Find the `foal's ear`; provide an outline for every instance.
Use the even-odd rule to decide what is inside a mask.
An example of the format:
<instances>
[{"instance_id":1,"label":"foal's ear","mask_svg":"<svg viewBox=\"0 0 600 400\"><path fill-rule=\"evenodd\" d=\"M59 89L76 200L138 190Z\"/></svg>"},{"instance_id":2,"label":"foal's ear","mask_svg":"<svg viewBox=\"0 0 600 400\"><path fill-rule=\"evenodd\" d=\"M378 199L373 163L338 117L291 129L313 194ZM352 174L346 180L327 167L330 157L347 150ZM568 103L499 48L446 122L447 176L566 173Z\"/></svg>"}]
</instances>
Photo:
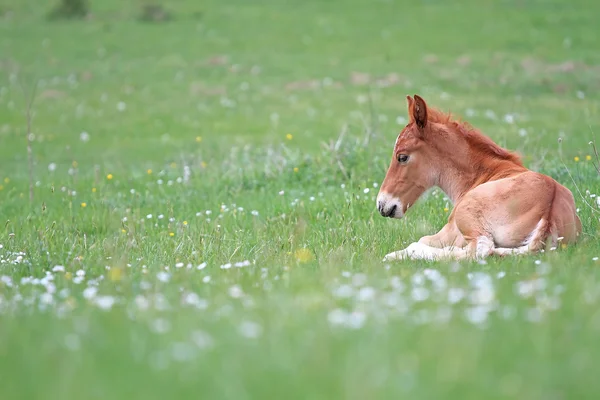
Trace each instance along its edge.
<instances>
[{"instance_id":1,"label":"foal's ear","mask_svg":"<svg viewBox=\"0 0 600 400\"><path fill-rule=\"evenodd\" d=\"M407 95L406 98L407 99L408 111L409 117L412 118L413 112L414 103L414 99L411 96Z\"/></svg>"},{"instance_id":2,"label":"foal's ear","mask_svg":"<svg viewBox=\"0 0 600 400\"><path fill-rule=\"evenodd\" d=\"M414 105L412 113L413 118L419 128L424 128L427 123L427 107L426 103L423 98L415 94L414 97Z\"/></svg>"}]
</instances>

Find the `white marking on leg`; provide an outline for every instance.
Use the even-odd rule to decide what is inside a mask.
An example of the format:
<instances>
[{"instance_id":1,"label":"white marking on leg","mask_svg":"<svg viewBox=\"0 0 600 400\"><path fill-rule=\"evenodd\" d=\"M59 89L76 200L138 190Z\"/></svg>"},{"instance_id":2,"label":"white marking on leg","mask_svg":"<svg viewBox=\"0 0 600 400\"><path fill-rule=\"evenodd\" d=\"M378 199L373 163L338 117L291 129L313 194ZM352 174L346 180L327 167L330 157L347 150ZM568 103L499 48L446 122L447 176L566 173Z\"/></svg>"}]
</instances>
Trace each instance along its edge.
<instances>
[{"instance_id":1,"label":"white marking on leg","mask_svg":"<svg viewBox=\"0 0 600 400\"><path fill-rule=\"evenodd\" d=\"M437 248L426 245L418 242L413 242L406 249L394 252L386 255L383 261L404 260L427 260L432 261L444 259L462 259L466 257L466 249L453 247Z\"/></svg>"},{"instance_id":2,"label":"white marking on leg","mask_svg":"<svg viewBox=\"0 0 600 400\"><path fill-rule=\"evenodd\" d=\"M476 254L475 254L477 259L483 259L487 257L493 253L494 246L494 242L489 238L485 236L480 236L477 238L476 249Z\"/></svg>"}]
</instances>

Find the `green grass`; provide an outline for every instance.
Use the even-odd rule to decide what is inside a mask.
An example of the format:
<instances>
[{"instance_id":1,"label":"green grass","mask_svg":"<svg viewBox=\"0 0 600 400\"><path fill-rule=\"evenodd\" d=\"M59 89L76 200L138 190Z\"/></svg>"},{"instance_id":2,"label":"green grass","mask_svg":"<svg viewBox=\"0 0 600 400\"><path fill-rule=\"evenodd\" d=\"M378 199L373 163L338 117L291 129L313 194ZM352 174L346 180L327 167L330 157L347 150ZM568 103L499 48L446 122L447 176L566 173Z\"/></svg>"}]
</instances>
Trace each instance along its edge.
<instances>
[{"instance_id":1,"label":"green grass","mask_svg":"<svg viewBox=\"0 0 600 400\"><path fill-rule=\"evenodd\" d=\"M600 319L599 208L600 180L588 156L598 127L600 96L597 14L600 6L586 1L353 1L255 2L181 1L165 5L173 19L164 23L140 22L141 2L91 1L91 16L85 20L51 21L47 17L55 2L3 0L0 4L0 245L0 395L1 399L298 398L584 399L597 397ZM442 192L433 190L400 221L379 217L374 200L390 159L393 143L406 115L406 94L414 94L473 123L500 144L521 153L527 166L550 175L574 191L585 235L578 246L537 255L476 263L380 262L383 256L443 227L450 205ZM33 111L34 199L29 201L25 111L30 91L38 83Z\"/></svg>"}]
</instances>

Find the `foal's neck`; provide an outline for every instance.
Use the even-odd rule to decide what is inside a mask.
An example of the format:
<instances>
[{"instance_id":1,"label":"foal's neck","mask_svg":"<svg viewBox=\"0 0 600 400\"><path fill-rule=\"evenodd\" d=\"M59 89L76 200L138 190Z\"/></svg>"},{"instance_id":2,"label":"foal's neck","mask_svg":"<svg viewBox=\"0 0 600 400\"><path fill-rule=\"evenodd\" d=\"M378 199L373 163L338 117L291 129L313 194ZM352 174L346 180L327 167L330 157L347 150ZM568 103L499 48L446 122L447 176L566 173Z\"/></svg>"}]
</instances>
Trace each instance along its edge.
<instances>
[{"instance_id":1,"label":"foal's neck","mask_svg":"<svg viewBox=\"0 0 600 400\"><path fill-rule=\"evenodd\" d=\"M527 170L525 167L512 160L504 159L495 157L475 151L471 151L465 158L454 161L449 161L440 171L437 184L446 194L450 199L454 204L466 193L476 187L484 183L516 175Z\"/></svg>"}]
</instances>

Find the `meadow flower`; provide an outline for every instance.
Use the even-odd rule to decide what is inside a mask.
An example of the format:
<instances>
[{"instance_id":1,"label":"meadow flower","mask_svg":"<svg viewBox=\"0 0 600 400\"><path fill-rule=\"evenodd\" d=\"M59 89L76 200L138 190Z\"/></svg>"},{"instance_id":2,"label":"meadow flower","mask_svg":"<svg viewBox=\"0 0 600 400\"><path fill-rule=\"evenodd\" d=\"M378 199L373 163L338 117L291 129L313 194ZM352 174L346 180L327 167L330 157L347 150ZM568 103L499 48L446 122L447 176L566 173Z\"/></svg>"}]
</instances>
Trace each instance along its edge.
<instances>
[{"instance_id":1,"label":"meadow flower","mask_svg":"<svg viewBox=\"0 0 600 400\"><path fill-rule=\"evenodd\" d=\"M214 345L214 341L211 336L207 333L203 331L198 330L193 332L192 331L191 338L192 341L198 348L203 349L209 348Z\"/></svg>"},{"instance_id":2,"label":"meadow flower","mask_svg":"<svg viewBox=\"0 0 600 400\"><path fill-rule=\"evenodd\" d=\"M478 325L483 323L487 320L489 309L485 306L476 306L465 309L465 315L468 321L474 324Z\"/></svg>"},{"instance_id":3,"label":"meadow flower","mask_svg":"<svg viewBox=\"0 0 600 400\"><path fill-rule=\"evenodd\" d=\"M593 158L589 155L586 155L586 160L589 161Z\"/></svg>"},{"instance_id":4,"label":"meadow flower","mask_svg":"<svg viewBox=\"0 0 600 400\"><path fill-rule=\"evenodd\" d=\"M429 291L427 288L423 287L414 287L411 292L411 298L416 302L421 302L427 300L429 297Z\"/></svg>"},{"instance_id":5,"label":"meadow flower","mask_svg":"<svg viewBox=\"0 0 600 400\"><path fill-rule=\"evenodd\" d=\"M88 300L95 298L98 290L96 287L92 286L88 286L82 293L84 298Z\"/></svg>"},{"instance_id":6,"label":"meadow flower","mask_svg":"<svg viewBox=\"0 0 600 400\"><path fill-rule=\"evenodd\" d=\"M332 294L336 297L341 298L347 298L351 297L354 293L354 291L353 287L347 284L344 284L334 289Z\"/></svg>"},{"instance_id":7,"label":"meadow flower","mask_svg":"<svg viewBox=\"0 0 600 400\"><path fill-rule=\"evenodd\" d=\"M65 267L61 265L57 265L52 268L53 273L54 272L63 272L65 271Z\"/></svg>"},{"instance_id":8,"label":"meadow flower","mask_svg":"<svg viewBox=\"0 0 600 400\"><path fill-rule=\"evenodd\" d=\"M84 131L80 133L80 140L83 142L88 142L90 139L90 135L86 132Z\"/></svg>"},{"instance_id":9,"label":"meadow flower","mask_svg":"<svg viewBox=\"0 0 600 400\"><path fill-rule=\"evenodd\" d=\"M101 309L106 311L111 309L116 302L116 301L115 297L106 295L108 296L100 296L96 297L95 302L96 306L97 306Z\"/></svg>"},{"instance_id":10,"label":"meadow flower","mask_svg":"<svg viewBox=\"0 0 600 400\"><path fill-rule=\"evenodd\" d=\"M122 101L121 101L117 103L117 110L121 112L125 111L126 109L126 103Z\"/></svg>"},{"instance_id":11,"label":"meadow flower","mask_svg":"<svg viewBox=\"0 0 600 400\"><path fill-rule=\"evenodd\" d=\"M84 208L88 205L87 204L86 202L82 202L81 205L82 208Z\"/></svg>"},{"instance_id":12,"label":"meadow flower","mask_svg":"<svg viewBox=\"0 0 600 400\"><path fill-rule=\"evenodd\" d=\"M109 173L110 174L107 174L106 178L108 179L106 180L111 180L113 179L113 175Z\"/></svg>"},{"instance_id":13,"label":"meadow flower","mask_svg":"<svg viewBox=\"0 0 600 400\"><path fill-rule=\"evenodd\" d=\"M293 139L293 135L289 133L287 135L286 133L286 138L287 140L291 140Z\"/></svg>"},{"instance_id":14,"label":"meadow flower","mask_svg":"<svg viewBox=\"0 0 600 400\"><path fill-rule=\"evenodd\" d=\"M141 295L137 295L134 301L138 309L142 310L146 310L149 308L150 304L149 300L145 297Z\"/></svg>"},{"instance_id":15,"label":"meadow flower","mask_svg":"<svg viewBox=\"0 0 600 400\"><path fill-rule=\"evenodd\" d=\"M197 293L191 292L189 292L184 295L182 300L184 304L192 306L197 308L203 310L208 308L208 302L205 300L200 298Z\"/></svg>"},{"instance_id":16,"label":"meadow flower","mask_svg":"<svg viewBox=\"0 0 600 400\"><path fill-rule=\"evenodd\" d=\"M244 267L246 266L250 266L251 264L252 263L248 260L243 260L245 261L237 262L233 265L238 268Z\"/></svg>"},{"instance_id":17,"label":"meadow flower","mask_svg":"<svg viewBox=\"0 0 600 400\"><path fill-rule=\"evenodd\" d=\"M459 288L450 288L447 293L448 301L451 304L455 304L461 301L465 296L465 292L463 289Z\"/></svg>"},{"instance_id":18,"label":"meadow flower","mask_svg":"<svg viewBox=\"0 0 600 400\"><path fill-rule=\"evenodd\" d=\"M241 335L247 338L254 339L259 337L262 333L262 327L258 324L254 322L250 321L245 321L240 324L239 331Z\"/></svg>"},{"instance_id":19,"label":"meadow flower","mask_svg":"<svg viewBox=\"0 0 600 400\"><path fill-rule=\"evenodd\" d=\"M157 273L156 278L160 281L165 283L169 281L170 279L170 274L164 271L161 271Z\"/></svg>"},{"instance_id":20,"label":"meadow flower","mask_svg":"<svg viewBox=\"0 0 600 400\"><path fill-rule=\"evenodd\" d=\"M366 321L366 315L364 312L360 311L353 311L353 312L349 314L347 321L347 326L352 329L359 329L363 327Z\"/></svg>"},{"instance_id":21,"label":"meadow flower","mask_svg":"<svg viewBox=\"0 0 600 400\"><path fill-rule=\"evenodd\" d=\"M371 287L367 286L366 287L362 287L359 291L357 297L359 301L363 301L364 302L372 300L375 296L375 289Z\"/></svg>"},{"instance_id":22,"label":"meadow flower","mask_svg":"<svg viewBox=\"0 0 600 400\"><path fill-rule=\"evenodd\" d=\"M301 263L305 263L314 260L314 256L311 251L305 248L302 248L295 251L294 255L296 259L297 260Z\"/></svg>"},{"instance_id":23,"label":"meadow flower","mask_svg":"<svg viewBox=\"0 0 600 400\"><path fill-rule=\"evenodd\" d=\"M171 330L171 325L169 321L165 319L161 318L158 318L151 323L151 328L155 333L162 334L167 332Z\"/></svg>"},{"instance_id":24,"label":"meadow flower","mask_svg":"<svg viewBox=\"0 0 600 400\"><path fill-rule=\"evenodd\" d=\"M122 269L117 267L118 268L111 268L108 273L108 276L111 281L116 282L120 281L122 278Z\"/></svg>"},{"instance_id":25,"label":"meadow flower","mask_svg":"<svg viewBox=\"0 0 600 400\"><path fill-rule=\"evenodd\" d=\"M231 287L230 287L228 291L230 297L235 298L239 298L243 296L244 295L243 291L239 285L235 285Z\"/></svg>"},{"instance_id":26,"label":"meadow flower","mask_svg":"<svg viewBox=\"0 0 600 400\"><path fill-rule=\"evenodd\" d=\"M335 325L344 325L347 319L347 314L345 310L337 308L329 312L328 317L327 317L330 324Z\"/></svg>"},{"instance_id":27,"label":"meadow flower","mask_svg":"<svg viewBox=\"0 0 600 400\"><path fill-rule=\"evenodd\" d=\"M176 234L173 232L169 232L169 236L172 237Z\"/></svg>"},{"instance_id":28,"label":"meadow flower","mask_svg":"<svg viewBox=\"0 0 600 400\"><path fill-rule=\"evenodd\" d=\"M510 114L506 114L504 117L504 121L509 124L513 124L514 122L514 115Z\"/></svg>"}]
</instances>

